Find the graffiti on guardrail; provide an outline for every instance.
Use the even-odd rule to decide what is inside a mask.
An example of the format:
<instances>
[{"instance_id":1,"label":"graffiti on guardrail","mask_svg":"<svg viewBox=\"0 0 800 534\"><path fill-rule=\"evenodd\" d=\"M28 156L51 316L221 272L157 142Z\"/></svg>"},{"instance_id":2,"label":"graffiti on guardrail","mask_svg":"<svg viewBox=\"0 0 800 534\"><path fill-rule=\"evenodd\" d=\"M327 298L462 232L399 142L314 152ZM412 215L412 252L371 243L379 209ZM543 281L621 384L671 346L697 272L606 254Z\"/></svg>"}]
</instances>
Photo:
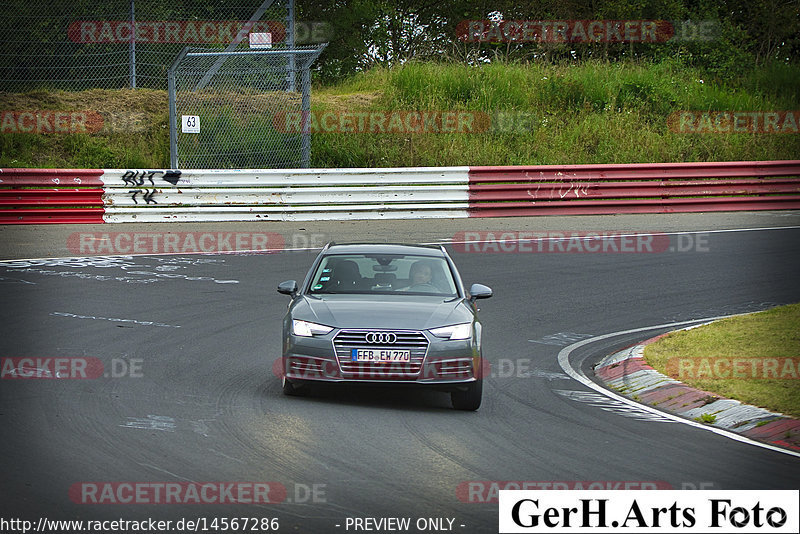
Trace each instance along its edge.
<instances>
[{"instance_id":1,"label":"graffiti on guardrail","mask_svg":"<svg viewBox=\"0 0 800 534\"><path fill-rule=\"evenodd\" d=\"M143 196L146 204L152 203L156 204L157 202L152 198L156 192L156 189L149 190L145 188ZM135 204L138 204L136 197L142 190L130 190L129 193L133 193L131 197Z\"/></svg>"},{"instance_id":2,"label":"graffiti on guardrail","mask_svg":"<svg viewBox=\"0 0 800 534\"><path fill-rule=\"evenodd\" d=\"M164 171L160 170L140 171L127 170L122 176L122 179L124 183L130 186L140 186L144 185L145 180L149 180L150 184L155 187L154 176L159 173L163 174L162 179L163 180L173 185L177 184L181 175L181 171L177 170L172 170Z\"/></svg>"},{"instance_id":3,"label":"graffiti on guardrail","mask_svg":"<svg viewBox=\"0 0 800 534\"><path fill-rule=\"evenodd\" d=\"M154 178L158 173L162 174L161 179L175 186L180 179L181 171L177 170L172 170L164 171L160 170L138 171L128 170L121 176L123 183L131 187L139 187L144 186L146 180L150 182L152 189L146 187L143 189L132 189L128 191L134 203L138 204L136 197L141 193L146 204L157 204L157 201L153 198L157 190Z\"/></svg>"},{"instance_id":4,"label":"graffiti on guardrail","mask_svg":"<svg viewBox=\"0 0 800 534\"><path fill-rule=\"evenodd\" d=\"M593 186L593 184L589 184L577 182L572 182L564 186L568 186L565 191L564 187L560 188L558 193L560 198L564 198L571 194L574 194L576 198L589 195L589 191ZM552 191L550 195L552 199Z\"/></svg>"}]
</instances>

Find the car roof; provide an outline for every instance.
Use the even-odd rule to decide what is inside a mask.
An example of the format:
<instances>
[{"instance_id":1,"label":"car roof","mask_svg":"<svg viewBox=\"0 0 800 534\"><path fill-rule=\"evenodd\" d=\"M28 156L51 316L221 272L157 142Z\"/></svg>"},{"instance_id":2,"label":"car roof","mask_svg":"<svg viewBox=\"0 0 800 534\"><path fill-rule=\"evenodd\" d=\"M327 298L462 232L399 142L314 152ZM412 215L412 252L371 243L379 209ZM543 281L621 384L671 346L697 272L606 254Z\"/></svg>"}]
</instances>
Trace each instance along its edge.
<instances>
[{"instance_id":1,"label":"car roof","mask_svg":"<svg viewBox=\"0 0 800 534\"><path fill-rule=\"evenodd\" d=\"M324 255L337 254L388 254L411 255L420 255L436 257L444 257L445 255L440 246L430 245L396 244L390 243L353 243L351 244L330 244L324 251Z\"/></svg>"}]
</instances>

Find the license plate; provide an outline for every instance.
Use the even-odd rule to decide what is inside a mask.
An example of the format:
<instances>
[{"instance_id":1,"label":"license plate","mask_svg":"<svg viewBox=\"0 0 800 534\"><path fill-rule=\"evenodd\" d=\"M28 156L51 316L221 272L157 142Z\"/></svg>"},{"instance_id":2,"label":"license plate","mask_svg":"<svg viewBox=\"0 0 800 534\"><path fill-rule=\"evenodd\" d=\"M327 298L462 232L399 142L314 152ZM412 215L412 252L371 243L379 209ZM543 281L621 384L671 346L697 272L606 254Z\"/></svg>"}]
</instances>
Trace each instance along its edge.
<instances>
[{"instance_id":1,"label":"license plate","mask_svg":"<svg viewBox=\"0 0 800 534\"><path fill-rule=\"evenodd\" d=\"M410 350L375 349L351 349L351 360L355 362L373 362L377 363L394 362L409 362L411 357Z\"/></svg>"}]
</instances>

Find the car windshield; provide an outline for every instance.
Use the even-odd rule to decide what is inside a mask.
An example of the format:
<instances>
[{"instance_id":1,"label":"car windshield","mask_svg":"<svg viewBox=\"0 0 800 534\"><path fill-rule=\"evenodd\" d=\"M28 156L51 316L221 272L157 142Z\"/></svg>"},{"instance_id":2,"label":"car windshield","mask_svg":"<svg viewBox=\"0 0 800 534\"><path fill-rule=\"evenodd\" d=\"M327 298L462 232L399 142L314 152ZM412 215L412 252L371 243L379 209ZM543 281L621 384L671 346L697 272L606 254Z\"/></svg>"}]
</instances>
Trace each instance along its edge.
<instances>
[{"instance_id":1,"label":"car windshield","mask_svg":"<svg viewBox=\"0 0 800 534\"><path fill-rule=\"evenodd\" d=\"M456 297L457 293L455 282L447 261L443 258L417 255L341 254L343 255L329 255L323 258L312 278L310 289L311 294L349 293L354 294L416 294Z\"/></svg>"}]
</instances>

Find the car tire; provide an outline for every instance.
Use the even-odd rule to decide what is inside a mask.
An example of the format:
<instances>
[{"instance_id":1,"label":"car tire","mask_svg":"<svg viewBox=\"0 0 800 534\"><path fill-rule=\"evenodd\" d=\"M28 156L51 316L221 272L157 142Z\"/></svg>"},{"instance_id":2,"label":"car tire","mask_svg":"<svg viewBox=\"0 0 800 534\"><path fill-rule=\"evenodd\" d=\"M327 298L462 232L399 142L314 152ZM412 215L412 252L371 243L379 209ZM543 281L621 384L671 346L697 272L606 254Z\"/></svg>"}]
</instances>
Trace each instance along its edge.
<instances>
[{"instance_id":1,"label":"car tire","mask_svg":"<svg viewBox=\"0 0 800 534\"><path fill-rule=\"evenodd\" d=\"M284 376L282 379L282 391L284 395L291 396L300 396L304 393L302 386L288 379Z\"/></svg>"},{"instance_id":2,"label":"car tire","mask_svg":"<svg viewBox=\"0 0 800 534\"><path fill-rule=\"evenodd\" d=\"M474 382L470 383L465 390L456 390L451 392L451 401L453 408L458 410L475 411L480 407L482 398L482 380L479 379Z\"/></svg>"}]
</instances>

